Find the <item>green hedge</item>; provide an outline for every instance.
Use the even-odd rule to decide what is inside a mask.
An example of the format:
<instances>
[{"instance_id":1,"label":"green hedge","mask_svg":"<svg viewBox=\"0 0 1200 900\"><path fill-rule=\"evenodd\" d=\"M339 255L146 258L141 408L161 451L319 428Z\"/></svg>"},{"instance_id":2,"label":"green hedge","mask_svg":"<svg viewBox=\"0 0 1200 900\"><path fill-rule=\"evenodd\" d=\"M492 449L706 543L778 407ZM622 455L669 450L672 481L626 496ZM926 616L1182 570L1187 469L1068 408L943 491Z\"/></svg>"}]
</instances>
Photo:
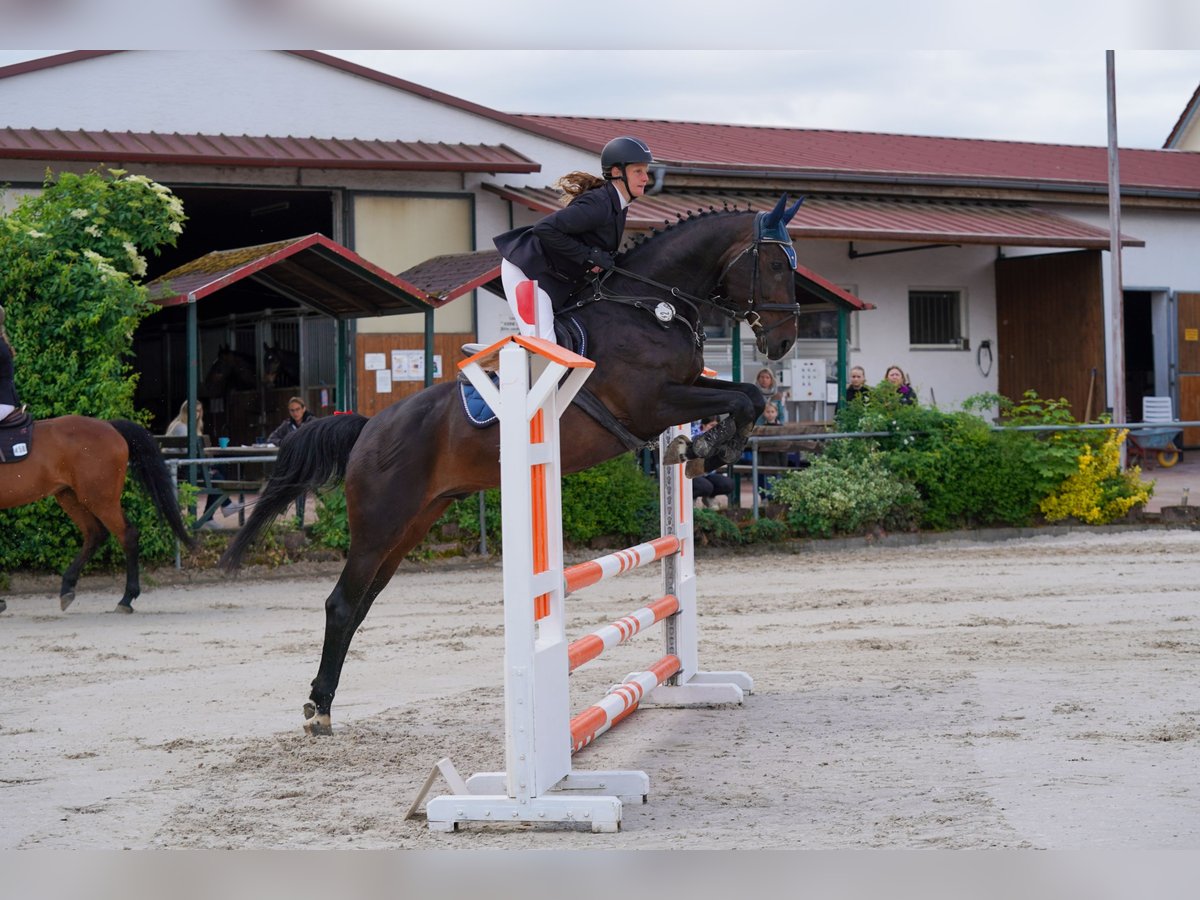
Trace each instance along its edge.
<instances>
[{"instance_id":1,"label":"green hedge","mask_svg":"<svg viewBox=\"0 0 1200 900\"><path fill-rule=\"evenodd\" d=\"M146 417L132 405L137 376L130 366L133 332L142 319L157 309L147 298L141 279L146 271L146 255L174 243L185 219L180 201L168 189L142 176L111 169L105 172L47 174L41 194L21 197L13 210L0 218L0 300L6 307L6 328L14 351L17 391L36 419L75 413L101 419L123 418L145 423ZM52 499L0 512L0 568L60 571L77 554L81 541L80 533ZM174 538L154 513L149 498L130 481L121 499L127 515L141 532L142 559L163 561L174 555ZM122 564L122 550L110 538L94 560L94 566L115 567Z\"/></svg>"}]
</instances>

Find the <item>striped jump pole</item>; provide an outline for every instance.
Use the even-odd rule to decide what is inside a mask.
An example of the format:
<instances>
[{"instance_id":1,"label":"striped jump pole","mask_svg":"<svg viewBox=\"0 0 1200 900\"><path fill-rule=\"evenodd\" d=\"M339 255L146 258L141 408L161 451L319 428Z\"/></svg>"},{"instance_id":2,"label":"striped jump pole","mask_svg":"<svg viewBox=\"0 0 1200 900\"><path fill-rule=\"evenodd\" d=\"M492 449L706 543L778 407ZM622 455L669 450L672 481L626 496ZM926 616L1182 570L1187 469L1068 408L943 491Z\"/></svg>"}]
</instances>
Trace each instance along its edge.
<instances>
[{"instance_id":1,"label":"striped jump pole","mask_svg":"<svg viewBox=\"0 0 1200 900\"><path fill-rule=\"evenodd\" d=\"M459 778L448 759L440 761L413 805L414 811L440 770L455 793L430 799L426 805L429 829L451 831L462 822L552 822L585 825L598 832L617 831L621 820L621 797L647 797L649 778L641 771L583 771L572 769L572 755L643 705L708 705L740 702L753 683L747 674L698 672L691 485L680 464L660 467L662 533L654 540L568 568L563 565L559 418L592 369L594 363L539 338L510 336L459 365L499 418L504 572L505 770ZM604 580L659 561L663 563L663 595L657 600L571 643L565 636L565 596ZM568 675L575 669L660 621L664 627L664 656L646 670L629 675L598 702L571 717ZM479 364L499 355L499 385L493 385ZM675 428L661 436L660 453L676 435L685 432Z\"/></svg>"}]
</instances>

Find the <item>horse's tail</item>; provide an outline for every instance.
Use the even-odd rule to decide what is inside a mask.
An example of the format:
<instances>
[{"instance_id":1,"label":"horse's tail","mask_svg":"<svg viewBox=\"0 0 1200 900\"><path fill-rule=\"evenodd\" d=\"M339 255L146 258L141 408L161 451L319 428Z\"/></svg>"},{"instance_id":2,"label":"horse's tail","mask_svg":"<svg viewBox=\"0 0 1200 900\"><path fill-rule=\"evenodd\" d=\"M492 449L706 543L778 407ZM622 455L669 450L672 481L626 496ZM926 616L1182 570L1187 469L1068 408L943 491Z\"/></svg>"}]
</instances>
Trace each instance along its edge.
<instances>
[{"instance_id":1,"label":"horse's tail","mask_svg":"<svg viewBox=\"0 0 1200 900\"><path fill-rule=\"evenodd\" d=\"M368 419L354 413L316 419L291 434L281 445L274 469L253 508L253 512L231 542L218 563L221 568L229 572L239 567L245 553L267 526L301 495L324 485L343 481L351 451Z\"/></svg>"},{"instance_id":2,"label":"horse's tail","mask_svg":"<svg viewBox=\"0 0 1200 900\"><path fill-rule=\"evenodd\" d=\"M129 447L129 464L136 478L149 495L156 510L180 541L191 549L195 546L195 540L184 522L178 502L177 488L156 441L144 427L128 420L116 419L108 422L123 438Z\"/></svg>"}]
</instances>

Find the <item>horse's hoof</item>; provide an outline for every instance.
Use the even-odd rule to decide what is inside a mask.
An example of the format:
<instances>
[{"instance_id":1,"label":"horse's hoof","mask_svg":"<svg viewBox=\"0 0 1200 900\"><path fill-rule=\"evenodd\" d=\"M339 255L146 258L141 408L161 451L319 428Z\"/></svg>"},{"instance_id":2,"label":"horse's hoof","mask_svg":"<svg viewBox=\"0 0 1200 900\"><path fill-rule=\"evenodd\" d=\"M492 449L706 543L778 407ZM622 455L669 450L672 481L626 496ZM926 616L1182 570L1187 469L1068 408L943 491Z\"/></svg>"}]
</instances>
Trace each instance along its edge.
<instances>
[{"instance_id":1,"label":"horse's hoof","mask_svg":"<svg viewBox=\"0 0 1200 900\"><path fill-rule=\"evenodd\" d=\"M684 474L687 479L692 479L705 474L707 462L703 459L688 460L684 468Z\"/></svg>"},{"instance_id":2,"label":"horse's hoof","mask_svg":"<svg viewBox=\"0 0 1200 900\"><path fill-rule=\"evenodd\" d=\"M688 449L692 443L686 435L679 435L668 444L663 454L662 461L662 465L672 465L684 462L688 459Z\"/></svg>"},{"instance_id":3,"label":"horse's hoof","mask_svg":"<svg viewBox=\"0 0 1200 900\"><path fill-rule=\"evenodd\" d=\"M115 612L126 614L132 614L134 611L131 605L128 605L119 603L115 608Z\"/></svg>"},{"instance_id":4,"label":"horse's hoof","mask_svg":"<svg viewBox=\"0 0 1200 900\"><path fill-rule=\"evenodd\" d=\"M60 610L65 611L72 604L75 598L75 591L60 596Z\"/></svg>"},{"instance_id":5,"label":"horse's hoof","mask_svg":"<svg viewBox=\"0 0 1200 900\"><path fill-rule=\"evenodd\" d=\"M331 718L329 714L316 714L315 708L310 704L305 704L305 710L306 720L304 726L305 733L311 736L332 736Z\"/></svg>"},{"instance_id":6,"label":"horse's hoof","mask_svg":"<svg viewBox=\"0 0 1200 900\"><path fill-rule=\"evenodd\" d=\"M4 612L7 608L7 604L5 600L0 599L0 613Z\"/></svg>"}]
</instances>

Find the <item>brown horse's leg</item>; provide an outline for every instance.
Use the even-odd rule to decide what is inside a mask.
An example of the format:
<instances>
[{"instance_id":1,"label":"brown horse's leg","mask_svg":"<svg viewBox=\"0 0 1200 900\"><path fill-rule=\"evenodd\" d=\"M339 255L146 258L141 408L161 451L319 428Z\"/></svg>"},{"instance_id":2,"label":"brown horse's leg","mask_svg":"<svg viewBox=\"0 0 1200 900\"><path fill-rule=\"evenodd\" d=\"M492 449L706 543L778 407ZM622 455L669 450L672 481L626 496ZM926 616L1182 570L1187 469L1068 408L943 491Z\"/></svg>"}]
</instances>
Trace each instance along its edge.
<instances>
[{"instance_id":1,"label":"brown horse's leg","mask_svg":"<svg viewBox=\"0 0 1200 900\"><path fill-rule=\"evenodd\" d=\"M438 500L415 516L394 540L381 543L377 539L367 548L356 548L353 539L346 564L337 584L326 601L326 627L322 655L317 674L313 681L309 701L304 705L305 731L311 735L331 735L331 707L351 641L377 596L390 581L400 563L411 549L421 540L449 504L450 500Z\"/></svg>"},{"instance_id":2,"label":"brown horse's leg","mask_svg":"<svg viewBox=\"0 0 1200 900\"><path fill-rule=\"evenodd\" d=\"M108 532L102 523L80 503L74 492L68 489L55 494L55 499L63 510L80 530L83 536L83 542L80 552L64 572L60 594L60 608L65 611L75 599L75 590L78 579L83 569L107 536Z\"/></svg>"},{"instance_id":3,"label":"brown horse's leg","mask_svg":"<svg viewBox=\"0 0 1200 900\"><path fill-rule=\"evenodd\" d=\"M89 496L89 508L112 534L117 539L123 550L126 564L126 584L124 594L115 609L116 612L128 614L133 612L132 601L140 595L139 562L139 530L129 523L120 504L120 488L117 488L114 494L106 497Z\"/></svg>"}]
</instances>

